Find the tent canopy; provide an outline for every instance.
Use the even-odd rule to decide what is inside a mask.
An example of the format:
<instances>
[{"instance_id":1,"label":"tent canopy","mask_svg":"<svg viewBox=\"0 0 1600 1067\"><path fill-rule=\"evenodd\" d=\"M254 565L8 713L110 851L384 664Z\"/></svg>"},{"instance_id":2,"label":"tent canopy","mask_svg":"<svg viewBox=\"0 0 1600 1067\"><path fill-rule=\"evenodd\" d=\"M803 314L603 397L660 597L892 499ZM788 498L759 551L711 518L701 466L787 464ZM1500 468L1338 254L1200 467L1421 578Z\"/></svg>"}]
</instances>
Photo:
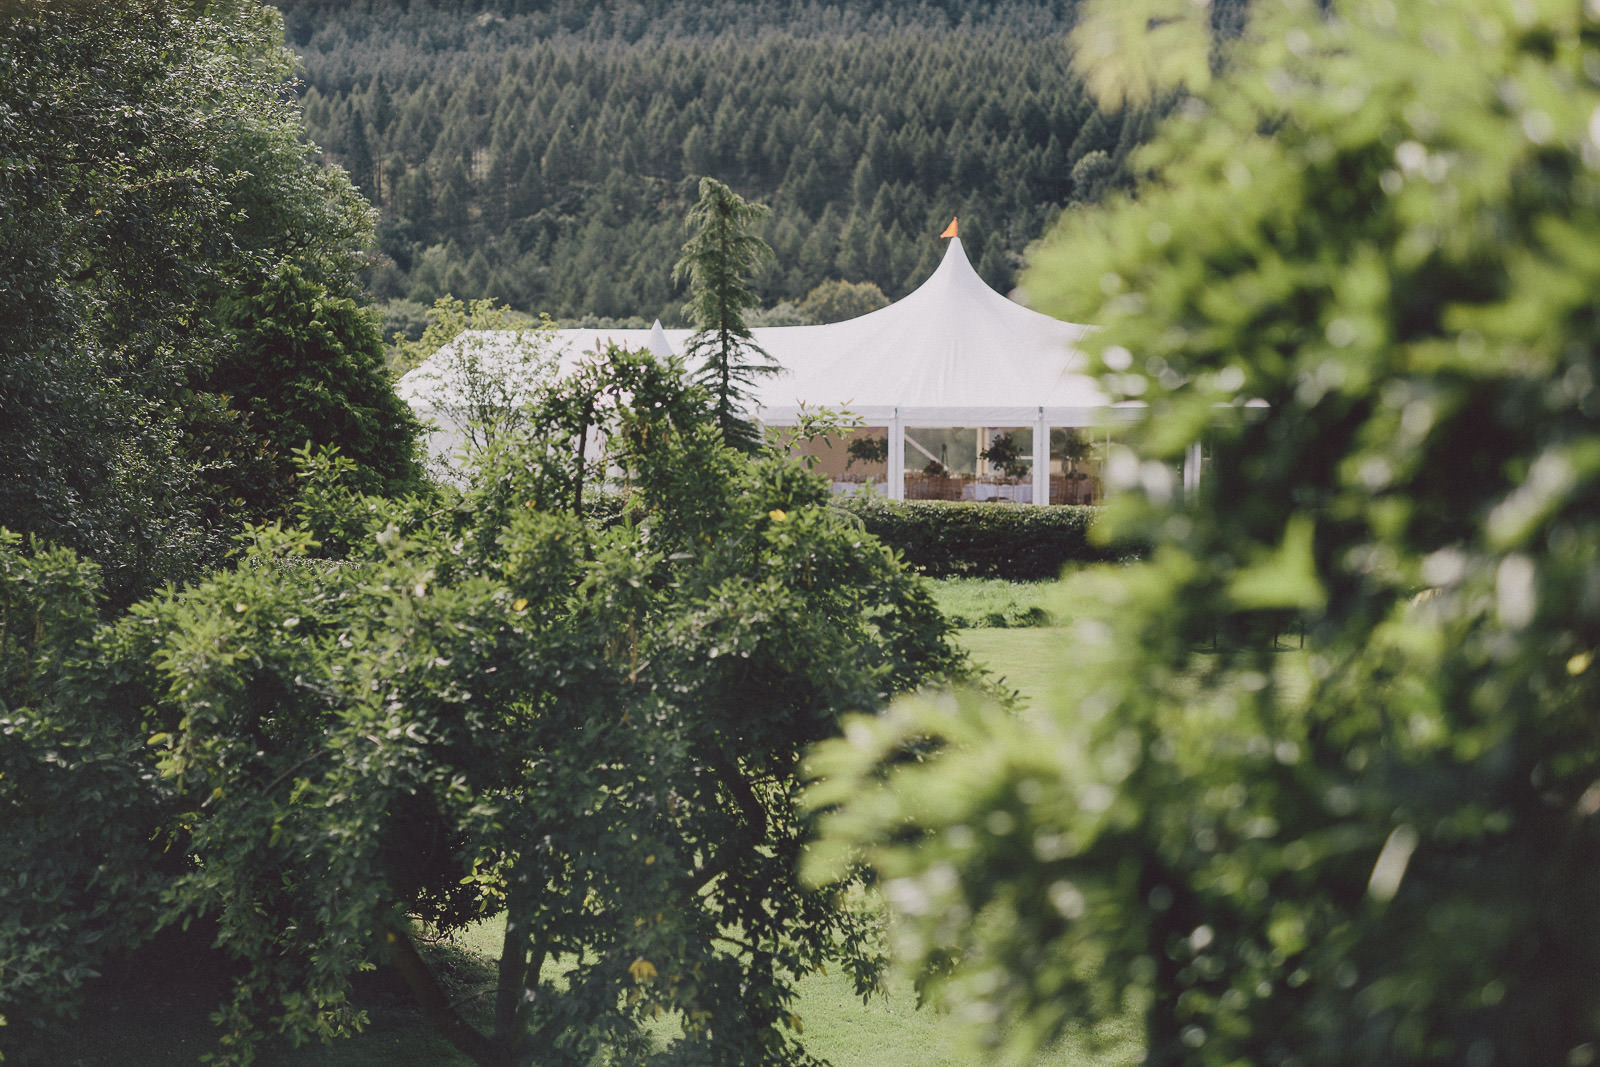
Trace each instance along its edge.
<instances>
[{"instance_id":1,"label":"tent canopy","mask_svg":"<svg viewBox=\"0 0 1600 1067\"><path fill-rule=\"evenodd\" d=\"M771 425L793 424L802 405L847 410L873 425L897 421L904 425L957 426L1049 425L1082 426L1093 424L1108 402L1084 370L1086 359L1076 346L1091 327L1063 322L1025 308L991 289L974 271L958 238L952 238L940 266L928 280L905 298L877 311L835 324L754 328L754 339L783 369L755 383L756 419ZM633 349L681 353L692 330L664 330L658 324L651 329L578 329L557 331L555 346L562 370L609 342ZM416 407L436 408L449 403L451 390L435 368L437 356L401 379L399 392ZM451 344L475 344L489 367L515 340L511 332L475 332Z\"/></svg>"},{"instance_id":2,"label":"tent canopy","mask_svg":"<svg viewBox=\"0 0 1600 1067\"><path fill-rule=\"evenodd\" d=\"M925 283L897 303L851 320L825 325L768 328L754 331L757 340L784 370L759 384L759 419L777 425L792 422L801 403L847 409L874 425L897 418L906 425L1030 425L1043 416L1054 425L1088 425L1107 403L1093 379L1082 373L1087 360L1075 347L1090 327L1059 321L1016 304L990 288L971 267L958 238L952 238L940 266Z\"/></svg>"},{"instance_id":3,"label":"tent canopy","mask_svg":"<svg viewBox=\"0 0 1600 1067\"><path fill-rule=\"evenodd\" d=\"M1050 501L1051 428L1097 426L1114 408L1084 370L1088 360L1076 346L1092 328L1057 320L1020 306L991 289L974 271L958 237L952 237L940 266L921 287L888 307L839 323L753 329L754 339L782 369L754 383L755 420L771 426L795 425L802 410L823 408L860 417L862 426L886 428L888 496L899 500L906 492L908 431L916 427L1029 428L1032 436L1032 502ZM436 422L436 447L459 441L461 425L454 425L463 400L459 383L449 381L450 368L467 364L515 383L530 365L514 331L477 331L463 334L398 382L398 391L422 417ZM664 330L658 322L650 329L580 329L556 331L553 347L560 374L609 343L662 356L684 352L691 330Z\"/></svg>"}]
</instances>

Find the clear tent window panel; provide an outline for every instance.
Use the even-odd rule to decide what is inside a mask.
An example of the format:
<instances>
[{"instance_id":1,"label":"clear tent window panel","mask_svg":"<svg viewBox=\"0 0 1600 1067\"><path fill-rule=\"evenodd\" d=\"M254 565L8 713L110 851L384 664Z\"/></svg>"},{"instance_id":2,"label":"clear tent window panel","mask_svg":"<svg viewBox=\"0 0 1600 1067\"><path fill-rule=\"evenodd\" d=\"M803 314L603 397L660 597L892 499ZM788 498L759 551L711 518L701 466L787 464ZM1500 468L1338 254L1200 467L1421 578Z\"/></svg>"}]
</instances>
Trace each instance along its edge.
<instances>
[{"instance_id":1,"label":"clear tent window panel","mask_svg":"<svg viewBox=\"0 0 1600 1067\"><path fill-rule=\"evenodd\" d=\"M904 483L905 498L981 502L1034 503L1034 428L1030 426L934 427L909 426L904 431L905 464Z\"/></svg>"},{"instance_id":2,"label":"clear tent window panel","mask_svg":"<svg viewBox=\"0 0 1600 1067\"><path fill-rule=\"evenodd\" d=\"M771 427L769 433L808 469L828 479L834 495L846 495L866 491L884 494L888 481L888 428L884 426L860 426L835 434L826 434L804 439L795 438L793 427Z\"/></svg>"}]
</instances>

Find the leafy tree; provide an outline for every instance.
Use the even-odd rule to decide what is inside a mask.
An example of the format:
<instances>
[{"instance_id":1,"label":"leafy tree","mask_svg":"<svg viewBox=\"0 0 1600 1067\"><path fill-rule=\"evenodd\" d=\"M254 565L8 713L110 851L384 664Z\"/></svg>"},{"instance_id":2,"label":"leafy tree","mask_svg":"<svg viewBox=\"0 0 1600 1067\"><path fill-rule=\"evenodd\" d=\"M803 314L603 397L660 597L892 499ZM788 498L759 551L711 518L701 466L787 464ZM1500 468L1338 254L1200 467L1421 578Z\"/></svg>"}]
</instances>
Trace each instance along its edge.
<instances>
[{"instance_id":1,"label":"leafy tree","mask_svg":"<svg viewBox=\"0 0 1600 1067\"><path fill-rule=\"evenodd\" d=\"M685 346L685 357L700 364L696 377L712 397L716 422L729 443L748 452L759 445L759 434L743 412L751 398L749 390L758 377L774 373L779 369L756 343L745 321L745 313L760 306L760 299L749 287L750 276L772 252L765 242L749 231L767 212L763 206L749 203L712 177L700 179L700 199L688 215L685 223L693 232L674 268L674 280L688 279L691 297L684 307L696 330Z\"/></svg>"},{"instance_id":2,"label":"leafy tree","mask_svg":"<svg viewBox=\"0 0 1600 1067\"><path fill-rule=\"evenodd\" d=\"M392 347L387 359L392 372L397 378L419 366L432 355L466 331L524 330L536 325L534 319L488 299L465 301L447 295L436 300L423 314L423 327L415 339L398 331L391 337ZM409 302L398 302L413 307Z\"/></svg>"},{"instance_id":3,"label":"leafy tree","mask_svg":"<svg viewBox=\"0 0 1600 1067\"><path fill-rule=\"evenodd\" d=\"M0 448L8 458L0 483L0 512L14 528L37 532L100 558L114 598L187 573L217 550L195 507L196 478L164 405L182 393L185 361L199 361L211 334L193 312L216 248L228 245L231 214L212 147L246 114L261 73L206 39L204 24L182 20L168 6L29 3L0 7L0 96L10 116L0 129L0 319L6 322L8 356L0 365Z\"/></svg>"},{"instance_id":4,"label":"leafy tree","mask_svg":"<svg viewBox=\"0 0 1600 1067\"><path fill-rule=\"evenodd\" d=\"M112 958L143 939L156 924L167 865L153 833L163 815L157 777L143 756L137 714L128 715L118 699L128 682L125 660L95 640L102 595L98 568L65 549L27 542L16 532L0 529L0 772L0 850L6 857L8 876L0 881L0 1057L42 1062L47 1035L73 1015L82 988Z\"/></svg>"},{"instance_id":5,"label":"leafy tree","mask_svg":"<svg viewBox=\"0 0 1600 1067\"><path fill-rule=\"evenodd\" d=\"M754 328L773 326L791 326L812 324L812 320L803 315L795 305L787 301L783 301L769 308L752 311L747 320L747 324Z\"/></svg>"},{"instance_id":6,"label":"leafy tree","mask_svg":"<svg viewBox=\"0 0 1600 1067\"><path fill-rule=\"evenodd\" d=\"M799 306L799 312L809 323L826 323L837 322L860 316L888 305L889 300L878 286L870 282L851 283L838 280L829 280L820 284L809 292Z\"/></svg>"},{"instance_id":7,"label":"leafy tree","mask_svg":"<svg viewBox=\"0 0 1600 1067\"><path fill-rule=\"evenodd\" d=\"M337 447L357 465L359 482L366 491L394 495L416 488L422 471L415 457L416 419L396 394L383 365L382 344L374 316L347 297L337 297L289 263L260 292L224 299L219 314L235 343L209 376L209 386L234 397L234 407L244 415L242 446L254 462L241 458L228 467L230 486L250 514L265 517L283 515L293 494L294 450L308 447Z\"/></svg>"},{"instance_id":8,"label":"leafy tree","mask_svg":"<svg viewBox=\"0 0 1600 1067\"><path fill-rule=\"evenodd\" d=\"M1000 433L993 436L988 445L979 452L979 456L993 467L998 467L1006 476L1019 477L1029 472L1032 467L1024 461L1020 445L1013 433Z\"/></svg>"},{"instance_id":9,"label":"leafy tree","mask_svg":"<svg viewBox=\"0 0 1600 1067\"><path fill-rule=\"evenodd\" d=\"M536 322L488 299L464 302L448 296L439 299L427 313L427 326L418 342L406 342L397 334L392 366L413 365L413 380L427 392L428 403L447 441L470 454L487 451L500 437L517 434L527 425L527 399L554 373L556 360L552 350L554 324L545 316ZM459 455L445 454L430 456L435 467L445 471L457 470Z\"/></svg>"},{"instance_id":10,"label":"leafy tree","mask_svg":"<svg viewBox=\"0 0 1600 1067\"><path fill-rule=\"evenodd\" d=\"M887 463L888 453L888 437L854 437L847 446L847 469L859 460L868 465Z\"/></svg>"},{"instance_id":11,"label":"leafy tree","mask_svg":"<svg viewBox=\"0 0 1600 1067\"><path fill-rule=\"evenodd\" d=\"M1594 169L1600 33L1592 8L1464 2L1450 10L1350 1L1263 7L1219 82L1162 131L1146 158L1155 175L1136 201L1072 217L1037 258L1028 286L1054 312L1104 325L1094 339L1110 390L1148 405L1149 417L1109 469L1124 487L1112 523L1155 544L1148 562L1084 577L1074 590L1088 616L1061 651L1064 668L1053 700L1022 720L974 701L910 703L822 747L810 769L828 779L810 798L829 813L813 876L839 878L863 854L884 879L909 961L948 965L942 987L1019 1053L1040 1046L1070 1018L1145 1011L1148 1063L1460 1064L1589 1062L1600 1036L1600 942L1592 902L1600 886L1600 740L1595 730L1600 629L1600 439L1594 427L1600 181ZM1204 438L1214 456L1198 494L1180 494L1167 464ZM946 741L945 753L924 763L894 760L909 739ZM1303 627L1305 654L1275 653L1274 630ZM1161 24L1161 10L1145 5L1139 25Z\"/></svg>"},{"instance_id":12,"label":"leafy tree","mask_svg":"<svg viewBox=\"0 0 1600 1067\"><path fill-rule=\"evenodd\" d=\"M348 484L349 460L306 450L298 524L256 527L240 566L136 605L120 622L94 627L81 602L35 582L6 602L0 649L9 724L28 744L5 750L1 792L0 842L27 863L0 890L0 900L27 904L0 925L0 960L66 957L82 931L48 910L62 889L35 876L66 871L74 897L106 878L108 922L122 896L160 893L166 922L212 916L219 947L241 960L241 974L219 1016L226 1058L247 1063L268 1026L296 1041L345 1033L363 1021L349 1000L351 979L378 959L394 965L431 1021L476 1063L560 1065L612 1060L708 1064L813 1063L799 1044L794 982L839 960L864 993L876 988L882 961L875 916L861 909L859 879L809 889L796 876L811 824L795 807L800 754L850 711L878 707L894 694L967 671L931 598L888 552L831 509L825 484L773 455L754 461L725 446L703 393L648 356L610 351L541 391L525 431L483 452L467 489L440 502L363 497ZM490 1026L480 1031L448 1000L414 944L419 928L446 933L500 912L506 923ZM104 835L86 834L55 854L43 843L97 811L70 790L107 778L122 787L112 811L145 802L144 823L119 833L112 872L82 862ZM83 717L112 733L85 770L70 730ZM161 870L121 860L153 838L190 862ZM32 571L63 585L84 581L68 554L38 554ZM644 1025L663 1011L679 1018L684 1035L658 1051ZM33 995L37 967L7 965L0 996ZM70 617L35 630L11 625L56 602ZM588 426L603 428L607 452L586 453ZM595 479L609 469L626 473L602 494ZM24 957L24 921L42 933ZM36 801L24 789L55 781Z\"/></svg>"},{"instance_id":13,"label":"leafy tree","mask_svg":"<svg viewBox=\"0 0 1600 1067\"><path fill-rule=\"evenodd\" d=\"M415 364L398 362L400 346L420 340L427 327L430 308L416 301L401 298L383 301L376 306L382 317L382 335L390 341L385 353L385 362L393 376L400 377Z\"/></svg>"},{"instance_id":14,"label":"leafy tree","mask_svg":"<svg viewBox=\"0 0 1600 1067\"><path fill-rule=\"evenodd\" d=\"M292 66L273 10L239 0L79 3L39 0L0 6L0 97L11 116L0 130L0 313L8 325L8 357L0 371L0 445L11 459L0 481L0 513L16 528L68 545L100 561L108 598L119 605L164 581L186 579L220 559L243 516L229 513L236 489L254 479L255 446L267 440L278 459L299 442L264 439L242 421L253 397L223 394L211 377L219 365L260 356L235 346L248 335L219 321L222 298L262 296L292 266L336 300L354 296L362 245L370 234L370 215L341 172L324 170L304 141L298 112L283 90ZM333 397L328 401L371 412L377 400ZM384 427L404 453L407 423ZM248 377L262 383L272 376L257 366ZM315 315L314 301L297 314Z\"/></svg>"}]
</instances>

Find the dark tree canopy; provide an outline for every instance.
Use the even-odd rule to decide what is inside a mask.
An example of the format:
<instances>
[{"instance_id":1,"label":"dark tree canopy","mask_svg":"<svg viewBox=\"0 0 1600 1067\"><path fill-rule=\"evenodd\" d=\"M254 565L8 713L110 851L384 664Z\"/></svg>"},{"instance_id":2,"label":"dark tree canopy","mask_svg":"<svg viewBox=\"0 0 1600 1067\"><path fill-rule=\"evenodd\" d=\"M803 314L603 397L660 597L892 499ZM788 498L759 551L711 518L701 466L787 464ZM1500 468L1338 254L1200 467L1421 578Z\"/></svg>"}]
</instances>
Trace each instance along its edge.
<instances>
[{"instance_id":1,"label":"dark tree canopy","mask_svg":"<svg viewBox=\"0 0 1600 1067\"><path fill-rule=\"evenodd\" d=\"M324 168L305 141L297 107L285 94L292 58L283 50L276 12L241 0L80 3L28 0L0 5L0 101L9 117L0 127L0 317L7 325L7 357L0 366L0 448L9 458L0 480L0 513L13 528L40 533L102 563L108 592L118 602L166 580L186 579L220 556L244 515L269 514L282 499L250 496L244 471L264 448L272 465L306 441L263 434L264 425L242 426L252 398L224 392L212 378L221 363L254 359L217 313L220 303L259 296L287 270L298 271L333 300L353 298L371 216L340 172ZM402 482L409 462L411 426L376 378L351 372L333 383L325 400L347 407L350 420L383 423L357 450ZM368 343L371 329L345 315L329 335L350 352ZM292 310L280 303L276 315L289 328L307 327L320 311L314 301ZM260 364L251 373L259 383L273 374Z\"/></svg>"},{"instance_id":2,"label":"dark tree canopy","mask_svg":"<svg viewBox=\"0 0 1600 1067\"><path fill-rule=\"evenodd\" d=\"M231 486L255 515L284 514L292 499L296 449L335 447L357 464L356 479L364 491L393 494L415 487L418 477L413 442L419 430L415 417L396 395L384 365L384 349L376 317L347 296L336 296L288 262L255 293L222 299L219 318L232 344L207 377L209 387L232 398L232 407L241 414L240 442L250 459L239 462Z\"/></svg>"}]
</instances>

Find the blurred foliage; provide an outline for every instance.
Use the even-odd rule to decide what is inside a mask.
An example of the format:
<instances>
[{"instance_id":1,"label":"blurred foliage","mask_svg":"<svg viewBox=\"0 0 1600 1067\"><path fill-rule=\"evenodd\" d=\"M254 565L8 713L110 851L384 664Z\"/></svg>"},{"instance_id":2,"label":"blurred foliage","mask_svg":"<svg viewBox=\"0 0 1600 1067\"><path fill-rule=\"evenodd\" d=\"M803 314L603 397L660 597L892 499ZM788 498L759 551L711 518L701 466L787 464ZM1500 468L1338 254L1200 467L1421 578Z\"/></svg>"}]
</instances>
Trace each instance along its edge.
<instances>
[{"instance_id":1,"label":"blurred foliage","mask_svg":"<svg viewBox=\"0 0 1600 1067\"><path fill-rule=\"evenodd\" d=\"M1153 542L1148 562L1081 575L1057 703L1022 721L973 698L910 701L820 747L809 766L828 844L809 857L812 876L833 879L867 861L895 904L898 953L1006 1053L1026 1056L1075 1018L1144 1009L1150 1064L1583 1064L1600 1050L1600 923L1600 691L1600 460L1594 291L1600 286L1600 29L1593 4L1336 2L1263 5L1209 90L1183 104L1140 160L1154 175L1134 199L1070 218L1038 256L1026 283L1045 311L1104 326L1094 337L1106 389L1149 410L1132 447L1112 459L1107 531ZM1265 635L1287 623L1304 627L1311 683L1290 687ZM1167 464L1204 439L1212 457L1198 494L1179 494ZM937 758L906 761L907 740L946 742Z\"/></svg>"},{"instance_id":2,"label":"blurred foliage","mask_svg":"<svg viewBox=\"0 0 1600 1067\"><path fill-rule=\"evenodd\" d=\"M1180 89L1201 90L1210 79L1209 30L1214 17L1209 5L1186 0L1147 0L1132 4L1101 0L1089 0L1071 36L1073 65L1104 112L1117 112L1126 107L1148 106L1159 97Z\"/></svg>"},{"instance_id":3,"label":"blurred foliage","mask_svg":"<svg viewBox=\"0 0 1600 1067\"><path fill-rule=\"evenodd\" d=\"M0 727L0 847L11 865L0 889L0 1049L48 1049L37 1028L68 1009L97 960L165 925L202 919L241 970L231 989L218 989L221 1056L246 1063L268 1032L296 1043L343 1034L365 1022L350 1000L354 976L382 961L400 972L429 1021L480 1064L808 1064L793 1003L795 982L833 962L869 995L883 966L877 912L860 906L859 878L808 888L796 876L812 823L795 805L800 755L851 711L871 709L923 683L959 680L970 673L929 593L889 552L828 506L827 485L774 454L753 460L725 446L700 392L673 366L611 349L537 392L524 424L479 451L465 489L402 499L361 495L352 463L333 452L303 452L296 523L254 527L237 566L139 603L115 623L94 623L93 569L65 552L0 540ZM414 945L416 927L448 933L500 911L507 915L489 1028L476 1028ZM648 1024L665 1012L681 1023L682 1036L657 1045ZM606 452L585 454L586 425L603 430Z\"/></svg>"}]
</instances>

